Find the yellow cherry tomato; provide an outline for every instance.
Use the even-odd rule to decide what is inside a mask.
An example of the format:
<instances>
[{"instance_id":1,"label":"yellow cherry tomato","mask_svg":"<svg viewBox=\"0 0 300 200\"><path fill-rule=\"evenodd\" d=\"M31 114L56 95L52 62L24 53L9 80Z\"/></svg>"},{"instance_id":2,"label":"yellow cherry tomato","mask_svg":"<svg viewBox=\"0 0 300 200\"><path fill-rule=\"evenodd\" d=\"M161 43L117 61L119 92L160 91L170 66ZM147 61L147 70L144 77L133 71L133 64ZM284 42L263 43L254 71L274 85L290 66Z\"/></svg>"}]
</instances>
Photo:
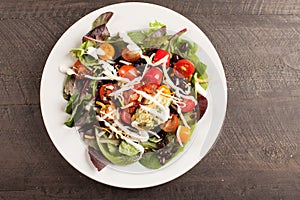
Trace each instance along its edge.
<instances>
[{"instance_id":1,"label":"yellow cherry tomato","mask_svg":"<svg viewBox=\"0 0 300 200\"><path fill-rule=\"evenodd\" d=\"M179 135L176 137L179 137L181 142L184 143L188 142L191 134L191 130L189 128L185 126L179 125L178 128L179 130L177 134ZM178 142L178 139L177 140Z\"/></svg>"},{"instance_id":2,"label":"yellow cherry tomato","mask_svg":"<svg viewBox=\"0 0 300 200\"><path fill-rule=\"evenodd\" d=\"M166 85L162 85L157 89L160 90L165 94L168 95L172 94L171 93L171 92L168 86Z\"/></svg>"},{"instance_id":3,"label":"yellow cherry tomato","mask_svg":"<svg viewBox=\"0 0 300 200\"><path fill-rule=\"evenodd\" d=\"M108 60L113 58L115 54L115 50L113 46L111 44L107 43L104 43L100 45L100 48L104 51L104 55L99 55L99 58L103 60Z\"/></svg>"}]
</instances>

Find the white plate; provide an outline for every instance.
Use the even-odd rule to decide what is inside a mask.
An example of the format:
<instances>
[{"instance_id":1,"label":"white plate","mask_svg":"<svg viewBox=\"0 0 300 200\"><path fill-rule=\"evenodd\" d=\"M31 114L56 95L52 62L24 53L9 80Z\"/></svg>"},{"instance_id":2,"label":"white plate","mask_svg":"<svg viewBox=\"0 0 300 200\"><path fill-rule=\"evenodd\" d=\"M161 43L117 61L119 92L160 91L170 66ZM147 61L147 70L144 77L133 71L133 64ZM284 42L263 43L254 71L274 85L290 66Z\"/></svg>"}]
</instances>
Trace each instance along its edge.
<instances>
[{"instance_id":1,"label":"white plate","mask_svg":"<svg viewBox=\"0 0 300 200\"><path fill-rule=\"evenodd\" d=\"M154 186L168 182L180 176L189 170L194 166L206 155L213 145L221 129L225 116L227 101L227 91L225 75L219 56L210 41L198 27L186 18L179 14L169 9L156 5L144 3L122 3L105 7L97 10L87 15L78 21L67 30L58 41L51 52L46 63L43 73L41 84L40 96L41 100L41 109L45 125L52 142L60 153L72 166L85 175L99 182L117 187L128 188L142 188ZM59 72L59 66L64 65L71 66L74 61L69 53L69 49L80 46L82 36L86 34L90 28L93 21L102 13L111 11L115 14L109 22L108 27L112 34L122 31L128 31L140 29L148 27L148 23L157 20L162 23L167 25L168 30L178 31L186 27L188 30L185 36L200 44L198 54L201 60L208 66L207 71L210 81L208 91L208 107L205 115L197 125L192 140L181 156L176 159L165 167L158 170L147 170L137 163L126 167L121 167L109 166L98 172L90 162L87 153L87 147L83 142L74 128L67 128L63 123L69 117L64 111L66 103L62 95L62 89L65 75Z\"/></svg>"}]
</instances>

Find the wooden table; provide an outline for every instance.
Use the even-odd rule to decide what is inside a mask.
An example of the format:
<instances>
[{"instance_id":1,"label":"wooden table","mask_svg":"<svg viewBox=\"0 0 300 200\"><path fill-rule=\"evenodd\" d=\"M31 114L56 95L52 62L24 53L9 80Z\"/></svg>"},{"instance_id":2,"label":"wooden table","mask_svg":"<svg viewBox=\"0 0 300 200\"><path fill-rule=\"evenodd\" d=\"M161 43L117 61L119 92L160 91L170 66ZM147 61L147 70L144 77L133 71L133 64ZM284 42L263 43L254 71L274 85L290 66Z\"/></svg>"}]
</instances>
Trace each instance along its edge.
<instances>
[{"instance_id":1,"label":"wooden table","mask_svg":"<svg viewBox=\"0 0 300 200\"><path fill-rule=\"evenodd\" d=\"M300 0L241 1L237 0L204 0L200 1L192 0L185 1L173 0L160 1L156 0L149 1L172 9L184 15L200 27L211 40L219 54L226 72L228 87L228 109L223 128L215 146L205 158L189 172L171 182L157 187L135 190L121 189L98 183L84 176L67 163L57 151L49 138L43 123L40 108L39 90L41 77L45 62L53 46L66 29L83 16L96 9L120 1L110 0L95 1L91 0L12 0L8 1L0 0L0 113L1 119L0 160L0 199L300 199L300 162L299 153L300 131Z\"/></svg>"}]
</instances>

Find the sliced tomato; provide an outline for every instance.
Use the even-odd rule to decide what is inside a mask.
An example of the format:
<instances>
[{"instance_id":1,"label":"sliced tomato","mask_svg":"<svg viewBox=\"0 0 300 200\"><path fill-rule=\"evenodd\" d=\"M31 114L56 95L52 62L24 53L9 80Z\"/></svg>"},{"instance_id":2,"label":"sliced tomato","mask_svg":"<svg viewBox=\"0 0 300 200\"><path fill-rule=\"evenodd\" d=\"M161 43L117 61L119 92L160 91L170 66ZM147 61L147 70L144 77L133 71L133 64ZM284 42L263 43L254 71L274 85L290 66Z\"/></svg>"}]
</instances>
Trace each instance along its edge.
<instances>
[{"instance_id":1,"label":"sliced tomato","mask_svg":"<svg viewBox=\"0 0 300 200\"><path fill-rule=\"evenodd\" d=\"M195 67L193 63L190 61L185 59L181 59L183 60L180 60L174 64L174 66L173 70L175 75L180 78L187 78L191 76L194 72L195 71Z\"/></svg>"},{"instance_id":2,"label":"sliced tomato","mask_svg":"<svg viewBox=\"0 0 300 200\"><path fill-rule=\"evenodd\" d=\"M156 62L162 59L166 56L168 56L167 59L166 65L167 67L170 66L170 55L168 51L162 49L158 49L153 59L154 62Z\"/></svg>"},{"instance_id":3,"label":"sliced tomato","mask_svg":"<svg viewBox=\"0 0 300 200\"><path fill-rule=\"evenodd\" d=\"M131 124L131 114L129 113L129 109L126 109L122 110L121 114L121 118L123 122L127 124Z\"/></svg>"},{"instance_id":4,"label":"sliced tomato","mask_svg":"<svg viewBox=\"0 0 300 200\"><path fill-rule=\"evenodd\" d=\"M168 132L173 132L177 129L179 122L178 118L176 114L171 114L171 119L170 119L161 126L163 127L161 127L163 131Z\"/></svg>"},{"instance_id":5,"label":"sliced tomato","mask_svg":"<svg viewBox=\"0 0 300 200\"><path fill-rule=\"evenodd\" d=\"M157 67L153 67L149 69L145 74L143 78L143 82L148 83L153 83L159 85L160 85L163 77L163 74L161 69Z\"/></svg>"},{"instance_id":6,"label":"sliced tomato","mask_svg":"<svg viewBox=\"0 0 300 200\"><path fill-rule=\"evenodd\" d=\"M133 65L124 65L119 69L118 73L120 77L127 78L130 80L132 80L136 78L137 76L138 78L139 72Z\"/></svg>"},{"instance_id":7,"label":"sliced tomato","mask_svg":"<svg viewBox=\"0 0 300 200\"><path fill-rule=\"evenodd\" d=\"M109 84L105 84L101 86L99 92L100 98L104 103L108 103L110 101L111 97L108 95L110 94L117 89L116 85L115 84L107 83Z\"/></svg>"},{"instance_id":8,"label":"sliced tomato","mask_svg":"<svg viewBox=\"0 0 300 200\"><path fill-rule=\"evenodd\" d=\"M194 109L196 105L194 101L190 99L183 99L183 101L180 107L181 107L181 111L184 112L190 112Z\"/></svg>"},{"instance_id":9,"label":"sliced tomato","mask_svg":"<svg viewBox=\"0 0 300 200\"><path fill-rule=\"evenodd\" d=\"M125 60L129 62L135 62L140 59L140 56L139 52L131 51L127 48L123 49L123 50L121 54L124 60Z\"/></svg>"}]
</instances>

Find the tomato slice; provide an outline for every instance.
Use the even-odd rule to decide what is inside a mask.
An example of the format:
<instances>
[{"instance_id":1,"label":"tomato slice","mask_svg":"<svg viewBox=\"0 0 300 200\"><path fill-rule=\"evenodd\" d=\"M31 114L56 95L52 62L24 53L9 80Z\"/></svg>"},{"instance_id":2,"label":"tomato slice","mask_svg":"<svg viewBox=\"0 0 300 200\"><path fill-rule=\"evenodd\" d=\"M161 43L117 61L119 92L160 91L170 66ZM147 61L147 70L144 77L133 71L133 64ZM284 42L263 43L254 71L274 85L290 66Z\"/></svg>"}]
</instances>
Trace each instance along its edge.
<instances>
[{"instance_id":1,"label":"tomato slice","mask_svg":"<svg viewBox=\"0 0 300 200\"><path fill-rule=\"evenodd\" d=\"M163 77L163 74L161 69L157 67L153 67L149 69L145 74L143 78L143 82L148 83L153 83L159 85L160 85Z\"/></svg>"},{"instance_id":2,"label":"tomato slice","mask_svg":"<svg viewBox=\"0 0 300 200\"><path fill-rule=\"evenodd\" d=\"M169 52L162 49L158 49L153 59L154 62L156 62L160 60L166 56L168 56L166 64L167 67L170 66L170 56Z\"/></svg>"},{"instance_id":3,"label":"tomato slice","mask_svg":"<svg viewBox=\"0 0 300 200\"><path fill-rule=\"evenodd\" d=\"M130 51L128 48L124 48L126 49L123 49L121 54L124 60L128 61L129 62L136 62L139 58L140 60L140 56L139 52Z\"/></svg>"},{"instance_id":4,"label":"tomato slice","mask_svg":"<svg viewBox=\"0 0 300 200\"><path fill-rule=\"evenodd\" d=\"M180 60L174 64L174 66L173 70L175 75L180 78L187 78L191 76L194 72L195 71L195 67L193 63L190 61L185 59L181 59L183 60Z\"/></svg>"},{"instance_id":5,"label":"tomato slice","mask_svg":"<svg viewBox=\"0 0 300 200\"><path fill-rule=\"evenodd\" d=\"M136 78L137 76L138 78L139 72L133 65L124 65L119 69L118 73L120 77L127 78L130 80L132 80Z\"/></svg>"},{"instance_id":6,"label":"tomato slice","mask_svg":"<svg viewBox=\"0 0 300 200\"><path fill-rule=\"evenodd\" d=\"M181 111L184 112L190 112L194 109L196 105L194 101L190 99L183 99L183 103L181 107L180 105L181 109Z\"/></svg>"},{"instance_id":7,"label":"tomato slice","mask_svg":"<svg viewBox=\"0 0 300 200\"><path fill-rule=\"evenodd\" d=\"M176 114L171 114L171 119L170 119L165 123L163 124L161 128L162 128L163 131L168 132L172 132L176 130L178 126L179 122L178 118Z\"/></svg>"},{"instance_id":8,"label":"tomato slice","mask_svg":"<svg viewBox=\"0 0 300 200\"><path fill-rule=\"evenodd\" d=\"M109 102L111 98L110 98L109 94L116 90L117 88L115 84L107 83L109 84L105 84L101 86L99 92L100 98L104 103L108 103Z\"/></svg>"}]
</instances>

